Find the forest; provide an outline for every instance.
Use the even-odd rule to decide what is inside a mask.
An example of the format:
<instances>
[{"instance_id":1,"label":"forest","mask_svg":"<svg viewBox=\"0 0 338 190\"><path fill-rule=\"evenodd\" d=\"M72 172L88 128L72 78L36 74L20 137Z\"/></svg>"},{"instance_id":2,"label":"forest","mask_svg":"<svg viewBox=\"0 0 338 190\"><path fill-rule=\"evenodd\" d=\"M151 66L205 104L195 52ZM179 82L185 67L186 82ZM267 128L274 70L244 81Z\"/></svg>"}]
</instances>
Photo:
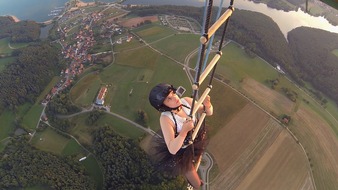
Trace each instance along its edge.
<instances>
[{"instance_id":1,"label":"forest","mask_svg":"<svg viewBox=\"0 0 338 190\"><path fill-rule=\"evenodd\" d=\"M289 32L286 40L278 26L271 18L260 13L243 10L236 10L231 17L226 34L226 37L239 43L245 47L247 52L253 52L267 61L274 66L280 65L293 80L301 86L305 86L305 82L311 83L315 88L331 98L338 104L338 88L337 77L338 57L331 53L333 50L338 49L338 34L332 33L317 29L302 27ZM131 8L133 14L137 14L140 16L144 16L156 14L165 14L186 16L191 17L202 23L203 8L199 7L175 6L170 5L166 6L159 6L139 7ZM315 96L322 101L323 97L320 92L313 91ZM212 16L216 15L215 8Z\"/></svg>"},{"instance_id":2,"label":"forest","mask_svg":"<svg viewBox=\"0 0 338 190\"><path fill-rule=\"evenodd\" d=\"M5 17L1 16L0 17L0 39L3 38L10 37L10 41L18 43L23 42L30 42L38 40L40 35L40 28L39 24L34 21L25 21L15 22L12 17L6 16Z\"/></svg>"},{"instance_id":3,"label":"forest","mask_svg":"<svg viewBox=\"0 0 338 190\"><path fill-rule=\"evenodd\" d=\"M164 176L163 173L155 169L148 156L139 146L137 141L120 136L116 134L111 126L107 126L99 129L94 133L94 144L92 148L102 164L102 167L104 171L105 180L104 189L137 189L141 190L174 189L186 189L186 183L181 177L173 178Z\"/></svg>"},{"instance_id":4,"label":"forest","mask_svg":"<svg viewBox=\"0 0 338 190\"><path fill-rule=\"evenodd\" d=\"M0 185L0 189L19 189L42 185L54 189L94 189L94 183L86 172L85 168L74 159L70 157L64 157L53 155L53 154L38 150L28 144L25 138L12 139L10 144L6 146L6 149L0 153L1 162L0 163L0 177L1 181Z\"/></svg>"},{"instance_id":5,"label":"forest","mask_svg":"<svg viewBox=\"0 0 338 190\"><path fill-rule=\"evenodd\" d=\"M0 87L1 91L0 98L0 110L5 110L2 108L7 108L14 110L20 105L26 102L34 103L36 99L45 88L54 76L59 75L60 67L57 49L50 46L49 43L37 43L37 44L26 47L15 51L15 53L13 52L17 57L16 61L5 68L0 74Z\"/></svg>"},{"instance_id":6,"label":"forest","mask_svg":"<svg viewBox=\"0 0 338 190\"><path fill-rule=\"evenodd\" d=\"M292 49L293 56L297 67L301 71L301 78L305 80L310 82L315 88L333 98L338 103L338 57L332 53L332 50L338 49L338 34L326 32L322 30L317 29L313 29L302 27L294 30L290 32L288 36L289 44L290 49ZM321 94L317 94L317 98L321 98Z\"/></svg>"}]
</instances>

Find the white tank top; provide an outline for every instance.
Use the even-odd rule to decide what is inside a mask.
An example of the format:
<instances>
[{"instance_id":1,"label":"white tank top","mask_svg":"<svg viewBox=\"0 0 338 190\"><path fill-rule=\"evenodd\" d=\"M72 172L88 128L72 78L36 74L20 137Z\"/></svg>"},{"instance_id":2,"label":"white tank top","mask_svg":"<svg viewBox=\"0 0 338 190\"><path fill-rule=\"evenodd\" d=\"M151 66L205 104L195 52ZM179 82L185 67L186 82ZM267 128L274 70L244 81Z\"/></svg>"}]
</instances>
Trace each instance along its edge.
<instances>
[{"instance_id":1,"label":"white tank top","mask_svg":"<svg viewBox=\"0 0 338 190\"><path fill-rule=\"evenodd\" d=\"M184 121L186 121L186 118L185 117L182 117L176 114L172 114L170 111L163 112L161 114L161 116L164 115L168 117L171 119L171 121L174 123L175 126L175 122L173 116L175 117L177 124L176 128L177 127L176 132L179 133L182 130L183 124ZM184 98L181 98L181 101L183 105L185 105L185 106L182 106L183 111L188 115L190 114L190 109L189 108L190 108L190 106L188 102ZM195 117L193 116L193 118L192 117L193 121L195 121ZM187 106L187 107L184 107ZM186 108L189 107L189 108Z\"/></svg>"}]
</instances>

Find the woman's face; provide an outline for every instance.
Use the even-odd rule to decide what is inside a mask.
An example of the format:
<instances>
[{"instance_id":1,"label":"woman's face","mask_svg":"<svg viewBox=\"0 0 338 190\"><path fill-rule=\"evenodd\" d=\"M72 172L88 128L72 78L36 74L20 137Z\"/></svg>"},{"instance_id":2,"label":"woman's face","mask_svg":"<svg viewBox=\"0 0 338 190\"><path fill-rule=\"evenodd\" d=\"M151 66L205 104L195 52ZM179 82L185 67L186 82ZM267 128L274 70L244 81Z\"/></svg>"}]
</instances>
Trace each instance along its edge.
<instances>
[{"instance_id":1,"label":"woman's face","mask_svg":"<svg viewBox=\"0 0 338 190\"><path fill-rule=\"evenodd\" d=\"M165 99L163 103L165 105L170 108L175 108L181 105L182 104L180 99L174 91L171 91Z\"/></svg>"}]
</instances>

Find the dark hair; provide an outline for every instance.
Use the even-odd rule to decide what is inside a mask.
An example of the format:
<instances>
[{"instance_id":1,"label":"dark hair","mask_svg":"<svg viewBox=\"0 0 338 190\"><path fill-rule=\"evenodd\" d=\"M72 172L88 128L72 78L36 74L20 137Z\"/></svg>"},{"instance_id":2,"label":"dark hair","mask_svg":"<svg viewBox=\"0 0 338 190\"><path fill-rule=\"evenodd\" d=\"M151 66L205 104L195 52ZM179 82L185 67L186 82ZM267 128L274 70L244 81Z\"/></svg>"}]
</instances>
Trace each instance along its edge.
<instances>
[{"instance_id":1,"label":"dark hair","mask_svg":"<svg viewBox=\"0 0 338 190\"><path fill-rule=\"evenodd\" d=\"M171 111L172 109L163 104L164 101L171 91L173 91L175 92L176 90L172 85L164 83L161 83L152 88L152 89L150 92L149 97L149 101L152 106L157 110L161 112L167 111Z\"/></svg>"}]
</instances>

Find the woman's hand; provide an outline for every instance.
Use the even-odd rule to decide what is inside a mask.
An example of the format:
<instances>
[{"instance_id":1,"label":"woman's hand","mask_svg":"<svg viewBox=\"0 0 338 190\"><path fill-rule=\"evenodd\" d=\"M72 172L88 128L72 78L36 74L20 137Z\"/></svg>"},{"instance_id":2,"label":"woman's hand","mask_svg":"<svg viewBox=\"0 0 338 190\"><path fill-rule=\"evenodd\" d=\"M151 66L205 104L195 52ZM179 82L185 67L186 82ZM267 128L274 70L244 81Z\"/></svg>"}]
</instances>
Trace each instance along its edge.
<instances>
[{"instance_id":1,"label":"woman's hand","mask_svg":"<svg viewBox=\"0 0 338 190\"><path fill-rule=\"evenodd\" d=\"M208 95L207 95L203 102L203 107L199 109L202 109L206 114L206 115L210 116L213 115L213 107L210 100L210 96Z\"/></svg>"},{"instance_id":2,"label":"woman's hand","mask_svg":"<svg viewBox=\"0 0 338 190\"><path fill-rule=\"evenodd\" d=\"M210 97L211 96L207 95L203 102L203 105L208 108L212 106L210 99Z\"/></svg>"},{"instance_id":3,"label":"woman's hand","mask_svg":"<svg viewBox=\"0 0 338 190\"><path fill-rule=\"evenodd\" d=\"M182 129L180 133L181 135L181 133L186 134L194 128L194 124L193 120L189 118L189 119L186 120L183 124Z\"/></svg>"}]
</instances>

